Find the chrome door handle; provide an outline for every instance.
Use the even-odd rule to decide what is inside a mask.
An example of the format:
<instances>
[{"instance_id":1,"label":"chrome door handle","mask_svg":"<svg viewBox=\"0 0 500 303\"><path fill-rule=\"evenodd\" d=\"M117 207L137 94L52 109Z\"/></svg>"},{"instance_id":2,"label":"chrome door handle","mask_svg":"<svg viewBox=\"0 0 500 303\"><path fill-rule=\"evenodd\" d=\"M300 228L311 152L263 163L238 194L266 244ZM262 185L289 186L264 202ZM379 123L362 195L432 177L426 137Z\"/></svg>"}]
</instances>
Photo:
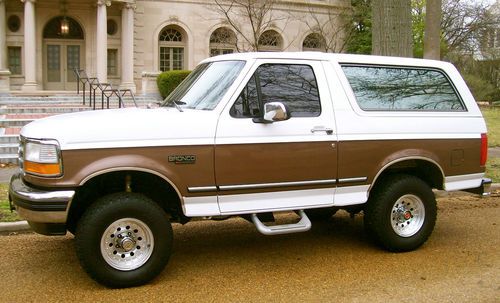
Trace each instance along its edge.
<instances>
[{"instance_id":1,"label":"chrome door handle","mask_svg":"<svg viewBox=\"0 0 500 303\"><path fill-rule=\"evenodd\" d=\"M311 129L311 133L322 132L326 132L326 134L331 135L333 134L333 129L321 127L316 127L318 128L314 127L316 128Z\"/></svg>"}]
</instances>

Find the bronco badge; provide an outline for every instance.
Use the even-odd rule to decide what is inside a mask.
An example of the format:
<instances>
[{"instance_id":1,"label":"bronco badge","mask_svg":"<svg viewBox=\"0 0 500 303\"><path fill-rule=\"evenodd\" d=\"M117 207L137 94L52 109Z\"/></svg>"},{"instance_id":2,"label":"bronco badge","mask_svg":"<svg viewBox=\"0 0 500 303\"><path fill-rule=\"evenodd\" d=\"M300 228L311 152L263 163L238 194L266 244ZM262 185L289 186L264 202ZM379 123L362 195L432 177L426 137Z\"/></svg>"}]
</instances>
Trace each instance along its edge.
<instances>
[{"instance_id":1,"label":"bronco badge","mask_svg":"<svg viewBox=\"0 0 500 303\"><path fill-rule=\"evenodd\" d=\"M194 164L196 161L196 156L194 155L172 155L168 157L168 162L174 163L177 164Z\"/></svg>"}]
</instances>

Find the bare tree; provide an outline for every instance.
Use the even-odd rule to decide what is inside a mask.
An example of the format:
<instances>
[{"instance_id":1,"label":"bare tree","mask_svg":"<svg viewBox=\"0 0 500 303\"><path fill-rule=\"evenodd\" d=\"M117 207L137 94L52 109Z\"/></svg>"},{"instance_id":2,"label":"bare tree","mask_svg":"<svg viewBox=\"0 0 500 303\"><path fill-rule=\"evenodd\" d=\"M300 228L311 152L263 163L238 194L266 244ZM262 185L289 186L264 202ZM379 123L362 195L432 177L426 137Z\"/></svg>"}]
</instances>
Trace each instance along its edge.
<instances>
[{"instance_id":1,"label":"bare tree","mask_svg":"<svg viewBox=\"0 0 500 303\"><path fill-rule=\"evenodd\" d=\"M304 22L311 32L319 36L320 43L317 48L327 52L341 52L345 51L350 40L354 33L355 29L353 25L353 11L352 7L342 7L316 8L311 6L309 9L309 16L306 18L298 18ZM326 8L326 14L324 11Z\"/></svg>"},{"instance_id":2,"label":"bare tree","mask_svg":"<svg viewBox=\"0 0 500 303\"><path fill-rule=\"evenodd\" d=\"M243 39L235 41L235 47L238 52L243 51L259 51L261 47L259 40L264 32L275 27L276 23L283 20L287 21L288 17L277 14L275 8L276 0L215 0L215 10L224 20L237 34L238 38Z\"/></svg>"},{"instance_id":3,"label":"bare tree","mask_svg":"<svg viewBox=\"0 0 500 303\"><path fill-rule=\"evenodd\" d=\"M411 0L372 0L372 53L376 55L388 55L409 57L413 57L413 49L411 15Z\"/></svg>"},{"instance_id":4,"label":"bare tree","mask_svg":"<svg viewBox=\"0 0 500 303\"><path fill-rule=\"evenodd\" d=\"M440 49L441 27L441 0L427 0L426 7L425 25L424 42L424 58L429 59L440 60Z\"/></svg>"},{"instance_id":5,"label":"bare tree","mask_svg":"<svg viewBox=\"0 0 500 303\"><path fill-rule=\"evenodd\" d=\"M441 27L443 31L443 39L447 46L447 52L457 52L473 54L477 52L479 47L482 36L485 31L492 26L499 23L497 18L487 12L491 6L486 3L462 0L443 0L442 10L443 14L442 18Z\"/></svg>"}]
</instances>

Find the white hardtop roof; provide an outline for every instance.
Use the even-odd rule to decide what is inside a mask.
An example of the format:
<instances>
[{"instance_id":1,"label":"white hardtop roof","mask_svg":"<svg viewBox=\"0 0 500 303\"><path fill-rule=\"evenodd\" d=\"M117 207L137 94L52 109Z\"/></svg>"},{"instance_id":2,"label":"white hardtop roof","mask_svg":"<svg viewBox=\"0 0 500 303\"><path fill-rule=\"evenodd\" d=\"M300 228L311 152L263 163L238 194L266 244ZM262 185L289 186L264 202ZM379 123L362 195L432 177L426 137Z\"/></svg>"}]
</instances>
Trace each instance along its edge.
<instances>
[{"instance_id":1,"label":"white hardtop roof","mask_svg":"<svg viewBox=\"0 0 500 303\"><path fill-rule=\"evenodd\" d=\"M452 64L442 61L399 57L381 56L366 55L344 54L333 53L313 52L247 52L245 53L235 53L211 57L204 60L200 63L227 60L248 60L261 59L304 60L327 61L332 61L340 63L367 64L415 66L420 67L431 67L444 69Z\"/></svg>"}]
</instances>

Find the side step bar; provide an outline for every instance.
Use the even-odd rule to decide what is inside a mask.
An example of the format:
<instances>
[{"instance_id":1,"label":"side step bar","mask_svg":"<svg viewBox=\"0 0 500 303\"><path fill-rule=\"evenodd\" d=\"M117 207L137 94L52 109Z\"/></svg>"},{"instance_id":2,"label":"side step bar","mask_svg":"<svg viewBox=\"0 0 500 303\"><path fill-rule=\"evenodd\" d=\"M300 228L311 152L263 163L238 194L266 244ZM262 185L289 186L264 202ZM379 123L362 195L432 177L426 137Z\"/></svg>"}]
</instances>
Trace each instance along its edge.
<instances>
[{"instance_id":1,"label":"side step bar","mask_svg":"<svg viewBox=\"0 0 500 303\"><path fill-rule=\"evenodd\" d=\"M288 224L271 226L267 226L263 224L255 213L251 215L252 220L256 227L259 232L265 235L275 235L302 232L308 231L311 227L311 222L303 210L296 211L300 217L300 221L294 224Z\"/></svg>"}]
</instances>

